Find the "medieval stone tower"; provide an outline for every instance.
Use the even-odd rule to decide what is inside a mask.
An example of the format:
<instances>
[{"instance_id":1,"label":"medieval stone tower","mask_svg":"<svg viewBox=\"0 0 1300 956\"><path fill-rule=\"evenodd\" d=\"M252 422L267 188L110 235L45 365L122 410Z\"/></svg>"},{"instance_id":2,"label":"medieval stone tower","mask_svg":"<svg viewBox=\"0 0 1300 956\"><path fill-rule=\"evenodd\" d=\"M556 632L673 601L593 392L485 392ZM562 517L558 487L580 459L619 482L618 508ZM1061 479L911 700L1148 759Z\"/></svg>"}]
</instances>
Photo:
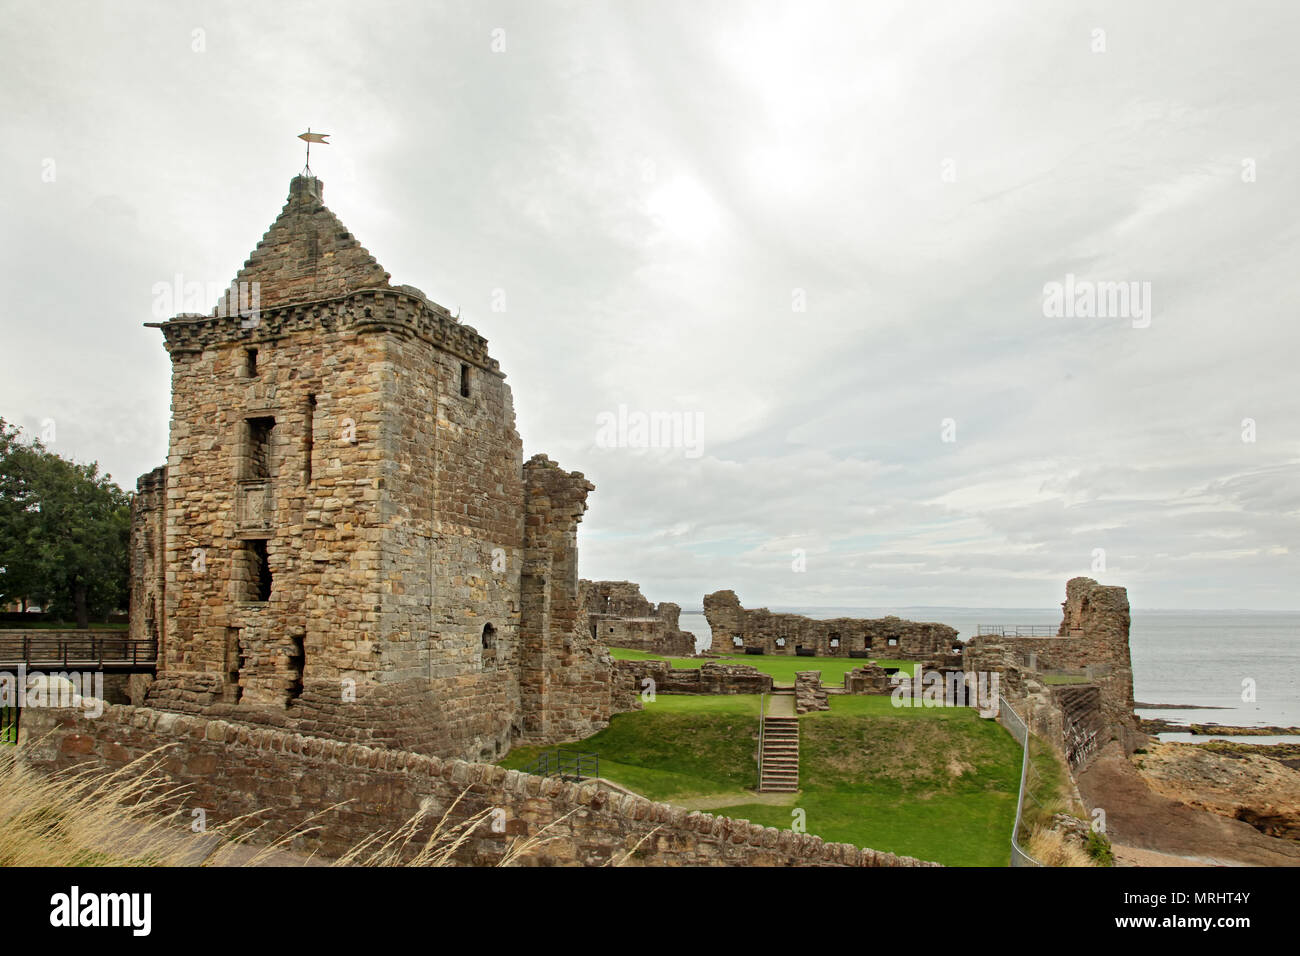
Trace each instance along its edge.
<instances>
[{"instance_id":1,"label":"medieval stone tower","mask_svg":"<svg viewBox=\"0 0 1300 956\"><path fill-rule=\"evenodd\" d=\"M611 712L611 667L606 653L579 624L576 530L593 485L540 455L524 463L509 388L483 337L410 286L398 286L325 205L321 180L301 175L292 180L287 204L235 278L260 299L256 314L179 315L160 324L172 362L172 414L167 465L142 479L133 514L132 636L160 639L159 671L146 697L150 706L296 728L305 733L475 759L494 759L517 741L548 742L582 737L605 725Z\"/></svg>"}]
</instances>

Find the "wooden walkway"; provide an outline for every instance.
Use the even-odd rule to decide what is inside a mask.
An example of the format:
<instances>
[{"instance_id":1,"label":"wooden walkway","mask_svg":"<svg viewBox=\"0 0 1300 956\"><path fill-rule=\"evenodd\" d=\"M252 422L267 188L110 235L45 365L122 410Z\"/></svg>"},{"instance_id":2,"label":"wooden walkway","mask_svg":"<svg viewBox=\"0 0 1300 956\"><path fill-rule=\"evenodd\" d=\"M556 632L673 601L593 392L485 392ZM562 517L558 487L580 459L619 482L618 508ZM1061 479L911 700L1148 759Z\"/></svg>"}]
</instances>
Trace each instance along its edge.
<instances>
[{"instance_id":1,"label":"wooden walkway","mask_svg":"<svg viewBox=\"0 0 1300 956\"><path fill-rule=\"evenodd\" d=\"M16 671L20 665L29 670L89 670L123 672L152 672L156 670L158 649L156 640L132 640L118 633L84 631L0 630L0 670Z\"/></svg>"}]
</instances>

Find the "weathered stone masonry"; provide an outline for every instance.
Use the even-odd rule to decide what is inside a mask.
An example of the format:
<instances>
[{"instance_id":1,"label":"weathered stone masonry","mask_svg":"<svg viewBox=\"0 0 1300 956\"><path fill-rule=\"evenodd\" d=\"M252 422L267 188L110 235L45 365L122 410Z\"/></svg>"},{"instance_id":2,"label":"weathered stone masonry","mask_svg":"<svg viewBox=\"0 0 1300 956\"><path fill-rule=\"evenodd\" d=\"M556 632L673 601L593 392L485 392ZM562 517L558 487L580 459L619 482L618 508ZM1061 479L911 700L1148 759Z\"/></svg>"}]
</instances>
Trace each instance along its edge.
<instances>
[{"instance_id":1,"label":"weathered stone masonry","mask_svg":"<svg viewBox=\"0 0 1300 956\"><path fill-rule=\"evenodd\" d=\"M716 654L755 653L792 655L801 652L810 656L871 657L887 659L925 660L950 653L961 646L957 630L944 624L912 622L891 616L879 619L842 618L819 620L793 614L774 613L765 608L754 610L744 609L734 591L726 590L706 595L703 600L703 609L712 633L711 651Z\"/></svg>"},{"instance_id":2,"label":"weathered stone masonry","mask_svg":"<svg viewBox=\"0 0 1300 956\"><path fill-rule=\"evenodd\" d=\"M841 866L932 866L910 858L824 841L818 837L679 808L637 797L478 763L368 747L205 718L124 706L109 706L99 720L89 720L78 710L35 709L23 719L20 758L42 772L83 765L112 771L171 742L160 766L169 786L184 786L187 792L168 801L170 807L204 807L213 826L255 812L261 841L271 841L323 810L319 828L294 838L291 847L334 858L376 833L395 831L424 807L433 823L461 796L448 821L453 825L490 808L505 812L505 833L481 825L456 856L459 862L483 865L498 862L511 840L537 835L546 825L545 844L519 861L524 865L599 865L623 859L639 846L629 863L655 865Z\"/></svg>"},{"instance_id":3,"label":"weathered stone masonry","mask_svg":"<svg viewBox=\"0 0 1300 956\"><path fill-rule=\"evenodd\" d=\"M538 455L525 466L509 388L483 337L412 287L389 285L389 276L324 205L319 179L295 177L286 205L236 278L260 289L259 315L181 315L160 324L172 362L172 416L167 467L142 478L133 513L132 628L156 629L162 642L158 678L147 692L150 706L266 724L318 735L442 755L495 760L515 742L572 739L605 727L611 712L609 661L578 621L576 534L591 484ZM161 551L147 539L163 528Z\"/></svg>"},{"instance_id":4,"label":"weathered stone masonry","mask_svg":"<svg viewBox=\"0 0 1300 956\"><path fill-rule=\"evenodd\" d=\"M695 634L681 630L679 623L681 608L676 603L664 602L656 605L642 596L639 585L625 581L590 581L583 579L580 583L581 603L586 613L591 635L605 645L673 656L695 656Z\"/></svg>"},{"instance_id":5,"label":"weathered stone masonry","mask_svg":"<svg viewBox=\"0 0 1300 956\"><path fill-rule=\"evenodd\" d=\"M131 501L130 553L129 636L132 640L161 640L165 602L165 523L166 467L162 465L138 479L136 492Z\"/></svg>"},{"instance_id":6,"label":"weathered stone masonry","mask_svg":"<svg viewBox=\"0 0 1300 956\"><path fill-rule=\"evenodd\" d=\"M1131 618L1126 588L1100 585L1093 579L1078 576L1068 582L1058 636L1041 638L981 635L966 643L963 668L968 672L999 672L1001 693L1025 716L1034 732L1068 751L1079 732L1097 733L1099 743L1116 738L1130 751L1142 742L1134 712L1133 679L1129 641ZM1090 674L1091 693L1083 689L1045 688L1036 696L1030 694L1030 681L1052 670Z\"/></svg>"}]
</instances>

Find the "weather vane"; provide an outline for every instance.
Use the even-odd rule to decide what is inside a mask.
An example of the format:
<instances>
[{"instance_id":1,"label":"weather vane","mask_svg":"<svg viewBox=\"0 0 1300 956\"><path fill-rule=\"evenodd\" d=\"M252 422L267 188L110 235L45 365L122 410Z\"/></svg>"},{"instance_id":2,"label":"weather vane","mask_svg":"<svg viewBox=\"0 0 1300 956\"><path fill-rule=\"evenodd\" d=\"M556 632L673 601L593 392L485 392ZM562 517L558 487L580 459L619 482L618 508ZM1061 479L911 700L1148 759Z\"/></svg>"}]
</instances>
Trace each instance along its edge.
<instances>
[{"instance_id":1,"label":"weather vane","mask_svg":"<svg viewBox=\"0 0 1300 956\"><path fill-rule=\"evenodd\" d=\"M303 173L307 176L312 176L310 168L310 146L313 142L328 145L328 134L314 133L309 128L305 133L299 134L298 138L306 141L307 145L306 163Z\"/></svg>"}]
</instances>

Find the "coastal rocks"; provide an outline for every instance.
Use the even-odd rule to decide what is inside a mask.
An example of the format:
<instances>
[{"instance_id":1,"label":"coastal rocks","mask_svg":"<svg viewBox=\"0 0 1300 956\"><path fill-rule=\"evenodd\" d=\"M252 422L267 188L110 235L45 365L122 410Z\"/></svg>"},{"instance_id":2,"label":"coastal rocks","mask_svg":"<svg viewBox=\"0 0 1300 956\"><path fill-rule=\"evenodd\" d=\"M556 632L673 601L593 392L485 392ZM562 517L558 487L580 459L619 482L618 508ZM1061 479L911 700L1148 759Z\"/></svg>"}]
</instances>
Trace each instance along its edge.
<instances>
[{"instance_id":1,"label":"coastal rocks","mask_svg":"<svg viewBox=\"0 0 1300 956\"><path fill-rule=\"evenodd\" d=\"M1264 756L1216 751L1194 744L1162 743L1133 758L1139 772L1154 791L1193 807L1245 822L1266 835L1293 839L1300 838L1300 772Z\"/></svg>"}]
</instances>

